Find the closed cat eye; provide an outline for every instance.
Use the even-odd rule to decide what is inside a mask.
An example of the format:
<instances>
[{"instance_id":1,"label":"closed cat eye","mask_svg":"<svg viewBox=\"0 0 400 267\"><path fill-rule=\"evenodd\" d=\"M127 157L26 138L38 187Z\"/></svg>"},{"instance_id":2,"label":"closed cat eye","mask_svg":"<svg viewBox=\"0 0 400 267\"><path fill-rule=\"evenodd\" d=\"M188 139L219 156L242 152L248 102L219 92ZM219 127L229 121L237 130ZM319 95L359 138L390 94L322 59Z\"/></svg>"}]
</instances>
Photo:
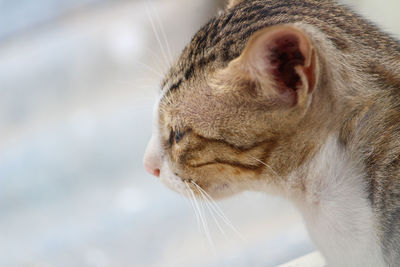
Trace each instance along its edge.
<instances>
[{"instance_id":1,"label":"closed cat eye","mask_svg":"<svg viewBox=\"0 0 400 267\"><path fill-rule=\"evenodd\" d=\"M177 143L183 138L184 134L185 133L181 133L179 130L175 132L175 142Z\"/></svg>"},{"instance_id":2,"label":"closed cat eye","mask_svg":"<svg viewBox=\"0 0 400 267\"><path fill-rule=\"evenodd\" d=\"M184 133L180 132L182 131L176 130L178 131L171 131L170 134L169 141L169 145L172 146L174 141L176 142L174 143L177 143L182 140L183 136L184 138Z\"/></svg>"}]
</instances>

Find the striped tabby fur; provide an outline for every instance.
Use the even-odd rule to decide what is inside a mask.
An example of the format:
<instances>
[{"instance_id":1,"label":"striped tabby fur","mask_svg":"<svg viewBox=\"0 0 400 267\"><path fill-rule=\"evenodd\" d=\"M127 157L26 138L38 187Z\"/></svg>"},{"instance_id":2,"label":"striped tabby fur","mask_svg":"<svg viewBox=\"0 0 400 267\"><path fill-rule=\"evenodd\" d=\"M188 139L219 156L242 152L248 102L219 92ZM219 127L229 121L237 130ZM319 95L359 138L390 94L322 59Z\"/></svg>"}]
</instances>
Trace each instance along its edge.
<instances>
[{"instance_id":1,"label":"striped tabby fur","mask_svg":"<svg viewBox=\"0 0 400 267\"><path fill-rule=\"evenodd\" d=\"M211 20L198 31L169 72L162 84L162 94L155 114L156 128L148 161L161 170L161 180L173 189L183 193L184 182L193 181L214 197L224 197L245 190L260 190L278 193L292 200L301 210L309 227L311 235L331 266L400 266L400 46L399 42L350 10L330 0L243 0L230 2L226 10ZM279 36L279 32L290 32L289 42L294 46L304 44L311 49L290 54L290 65L285 65L288 48L282 45L285 54L278 54L278 62L284 61L277 72L264 76L254 74L251 56L263 36ZM311 232L319 227L334 239L342 234L345 237L324 245L323 232ZM295 98L282 102L277 101L281 86ZM325 224L334 219L333 227L328 229L312 224L318 218L323 218ZM364 221L359 223L357 218L347 223L345 214L359 214ZM342 248L346 242L355 249L354 258ZM321 208L332 202L337 204L332 212ZM344 231L336 234L335 224ZM329 201L321 192L329 192ZM340 193L337 185L332 181L340 181ZM369 246L357 246L363 241Z\"/></svg>"}]
</instances>

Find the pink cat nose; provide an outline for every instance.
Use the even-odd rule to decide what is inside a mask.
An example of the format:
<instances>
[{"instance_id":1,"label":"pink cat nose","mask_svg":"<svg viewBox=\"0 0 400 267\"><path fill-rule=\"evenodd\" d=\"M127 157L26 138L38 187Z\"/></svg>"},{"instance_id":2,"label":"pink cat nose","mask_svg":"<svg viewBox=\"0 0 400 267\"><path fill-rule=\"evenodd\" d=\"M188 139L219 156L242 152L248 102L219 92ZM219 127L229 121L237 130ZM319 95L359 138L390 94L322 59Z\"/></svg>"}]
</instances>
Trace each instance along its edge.
<instances>
[{"instance_id":1,"label":"pink cat nose","mask_svg":"<svg viewBox=\"0 0 400 267\"><path fill-rule=\"evenodd\" d=\"M151 138L151 139L146 149L145 155L144 158L144 166L147 172L157 177L161 176L160 175L160 169L161 165L160 154L159 150L154 138Z\"/></svg>"},{"instance_id":2,"label":"pink cat nose","mask_svg":"<svg viewBox=\"0 0 400 267\"><path fill-rule=\"evenodd\" d=\"M160 169L158 168L156 168L148 164L146 163L148 162L144 162L144 165L147 172L157 177L161 176L160 175Z\"/></svg>"}]
</instances>

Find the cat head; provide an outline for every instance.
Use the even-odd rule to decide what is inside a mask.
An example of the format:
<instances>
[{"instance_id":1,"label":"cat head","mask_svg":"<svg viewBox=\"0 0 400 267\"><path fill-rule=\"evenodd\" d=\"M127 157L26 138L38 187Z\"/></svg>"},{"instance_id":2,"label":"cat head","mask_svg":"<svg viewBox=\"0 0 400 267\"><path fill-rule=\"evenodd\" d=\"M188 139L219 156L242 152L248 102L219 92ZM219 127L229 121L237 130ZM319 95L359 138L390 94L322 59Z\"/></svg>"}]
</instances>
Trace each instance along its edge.
<instances>
[{"instance_id":1,"label":"cat head","mask_svg":"<svg viewBox=\"0 0 400 267\"><path fill-rule=\"evenodd\" d=\"M144 162L147 170L161 179L170 188L183 194L188 194L188 187L197 193L196 186L200 187L214 198L223 197L245 190L257 189L260 184L279 185L287 174L301 165L315 151L318 126L311 122L330 108L315 102L315 92L319 82L319 71L318 54L308 34L297 25L289 24L263 27L246 37L224 35L233 18L227 13L224 18L203 27L184 50L180 58L170 71L162 85L161 95L154 112L154 132L147 149Z\"/></svg>"}]
</instances>

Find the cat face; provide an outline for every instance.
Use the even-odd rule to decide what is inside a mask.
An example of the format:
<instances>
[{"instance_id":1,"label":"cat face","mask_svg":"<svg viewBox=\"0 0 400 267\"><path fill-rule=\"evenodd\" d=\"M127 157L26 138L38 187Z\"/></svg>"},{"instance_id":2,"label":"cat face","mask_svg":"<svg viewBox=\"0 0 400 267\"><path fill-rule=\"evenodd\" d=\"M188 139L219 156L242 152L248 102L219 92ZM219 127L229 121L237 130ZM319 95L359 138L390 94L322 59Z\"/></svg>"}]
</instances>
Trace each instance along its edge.
<instances>
[{"instance_id":1,"label":"cat face","mask_svg":"<svg viewBox=\"0 0 400 267\"><path fill-rule=\"evenodd\" d=\"M144 162L147 170L161 179L170 188L182 194L189 194L188 187L195 192L200 192L195 188L200 188L215 198L228 196L241 191L255 189L261 184L278 185L286 174L301 164L314 148L313 144L301 129L305 127L307 117L316 81L316 56L311 42L303 31L291 25L281 25L262 29L251 36L239 56L225 64L215 56L200 68L193 67L193 51L197 46L193 43L186 48L177 64L171 70L164 83L164 87L154 113L154 133L147 149ZM301 152L295 153L299 148Z\"/></svg>"}]
</instances>

